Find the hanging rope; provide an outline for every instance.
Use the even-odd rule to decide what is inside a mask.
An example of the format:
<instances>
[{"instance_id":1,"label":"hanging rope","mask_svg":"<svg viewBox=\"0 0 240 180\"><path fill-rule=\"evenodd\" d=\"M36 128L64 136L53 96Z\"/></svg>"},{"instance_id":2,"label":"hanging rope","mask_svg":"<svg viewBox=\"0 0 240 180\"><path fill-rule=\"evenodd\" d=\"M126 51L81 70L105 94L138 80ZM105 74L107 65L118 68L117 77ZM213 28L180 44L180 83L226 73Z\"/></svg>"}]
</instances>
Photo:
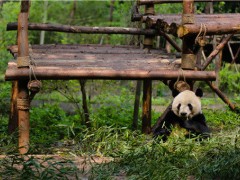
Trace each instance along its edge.
<instances>
[{"instance_id":1,"label":"hanging rope","mask_svg":"<svg viewBox=\"0 0 240 180\"><path fill-rule=\"evenodd\" d=\"M30 48L30 56L29 71L29 76L28 89L29 89L31 93L29 97L30 101L33 99L36 94L37 93L39 92L42 86L42 85L41 81L38 80L35 73L34 69L36 66L36 64L32 55L32 48ZM34 78L32 81L32 77Z\"/></svg>"},{"instance_id":2,"label":"hanging rope","mask_svg":"<svg viewBox=\"0 0 240 180\"><path fill-rule=\"evenodd\" d=\"M195 44L198 44L202 47L206 45L206 37L207 29L206 24L202 23L201 23L200 31L199 32L195 39ZM202 33L202 37L201 35Z\"/></svg>"},{"instance_id":3,"label":"hanging rope","mask_svg":"<svg viewBox=\"0 0 240 180\"><path fill-rule=\"evenodd\" d=\"M185 90L190 90L190 86L189 85L186 81L185 75L184 74L184 70L180 68L179 71L178 77L176 82L174 84L174 89L175 89L179 92L181 92ZM182 78L183 80L183 81L179 79Z\"/></svg>"}]
</instances>

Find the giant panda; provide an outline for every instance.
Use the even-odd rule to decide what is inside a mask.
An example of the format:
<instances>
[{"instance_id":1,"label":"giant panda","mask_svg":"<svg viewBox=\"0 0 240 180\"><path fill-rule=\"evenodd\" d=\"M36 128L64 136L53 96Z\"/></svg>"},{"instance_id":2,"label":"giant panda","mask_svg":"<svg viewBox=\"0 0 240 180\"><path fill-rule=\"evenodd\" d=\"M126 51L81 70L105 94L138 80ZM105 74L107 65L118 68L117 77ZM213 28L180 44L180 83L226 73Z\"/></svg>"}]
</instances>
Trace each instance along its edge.
<instances>
[{"instance_id":1,"label":"giant panda","mask_svg":"<svg viewBox=\"0 0 240 180\"><path fill-rule=\"evenodd\" d=\"M168 139L166 138L171 134L172 128L173 126L177 125L181 127L182 128L184 128L191 134L201 135L203 137L209 137L210 133L210 130L206 123L205 117L203 113L202 114L201 99L200 99L203 95L203 93L201 89L197 89L196 92L191 91L189 90L185 90L179 93L180 94L173 93L174 98L171 106L171 110L167 112L167 113L155 129L153 133L154 137L161 136L164 141Z\"/></svg>"}]
</instances>

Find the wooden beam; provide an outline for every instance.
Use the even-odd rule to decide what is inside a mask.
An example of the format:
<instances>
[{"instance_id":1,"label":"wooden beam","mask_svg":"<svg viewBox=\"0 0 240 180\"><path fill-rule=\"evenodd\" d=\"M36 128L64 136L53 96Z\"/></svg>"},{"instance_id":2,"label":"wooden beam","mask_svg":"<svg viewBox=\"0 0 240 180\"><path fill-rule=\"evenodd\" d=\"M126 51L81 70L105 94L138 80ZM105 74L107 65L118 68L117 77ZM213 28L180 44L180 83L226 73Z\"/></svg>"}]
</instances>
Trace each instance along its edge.
<instances>
[{"instance_id":1,"label":"wooden beam","mask_svg":"<svg viewBox=\"0 0 240 180\"><path fill-rule=\"evenodd\" d=\"M95 27L75 26L66 25L54 24L34 23L29 23L28 25L28 29L31 30L37 30L42 31L40 30L49 31L63 32L72 33L77 33L96 34L124 34L143 35L155 35L156 33L156 31L152 29L142 29L136 28L116 27ZM17 23L8 23L7 28L8 31L12 30L16 30L18 26Z\"/></svg>"},{"instance_id":2,"label":"wooden beam","mask_svg":"<svg viewBox=\"0 0 240 180\"><path fill-rule=\"evenodd\" d=\"M202 23L206 26L207 32L206 30L206 35L218 35L225 34L240 33L240 24L239 19L236 23L233 18L232 20L231 20L227 22L220 22L218 23L214 22L210 22ZM193 34L195 35L199 33L201 28L201 24L187 24L185 25L177 26L176 33L179 38L185 37L183 36L193 35ZM173 28L171 28L172 31L174 31ZM173 32L173 33L174 35L175 33Z\"/></svg>"},{"instance_id":3,"label":"wooden beam","mask_svg":"<svg viewBox=\"0 0 240 180\"><path fill-rule=\"evenodd\" d=\"M223 101L224 102L228 105L231 110L235 110L235 108L236 108L234 104L231 103L225 94L224 94L216 87L209 81L206 81L207 85L220 97Z\"/></svg>"},{"instance_id":4,"label":"wooden beam","mask_svg":"<svg viewBox=\"0 0 240 180\"><path fill-rule=\"evenodd\" d=\"M227 43L232 37L234 34L229 34L226 38L222 40L222 42L218 45L216 47L207 58L204 64L201 69L201 70L205 70L207 67L217 55L224 47Z\"/></svg>"},{"instance_id":5,"label":"wooden beam","mask_svg":"<svg viewBox=\"0 0 240 180\"><path fill-rule=\"evenodd\" d=\"M139 5L153 4L157 4L170 3L181 3L184 1L182 0L138 0L137 3ZM223 0L195 0L195 2L220 2ZM233 0L229 0L226 2L236 2Z\"/></svg>"},{"instance_id":6,"label":"wooden beam","mask_svg":"<svg viewBox=\"0 0 240 180\"><path fill-rule=\"evenodd\" d=\"M117 79L119 80L124 79L128 80L147 79L163 80L167 79L176 79L183 74L177 70L161 70L157 71L157 70L152 71L144 70L117 70L87 69L76 68L72 67L73 68L47 67L35 67L34 70L35 76L40 80L65 80L85 78L88 79ZM216 75L214 71L200 71L184 70L183 73L185 78L191 80L207 80L212 81L216 79ZM29 77L29 70L25 68L19 68L19 69L11 67L12 65L7 69L5 76L5 80L10 81L23 79L27 80Z\"/></svg>"},{"instance_id":7,"label":"wooden beam","mask_svg":"<svg viewBox=\"0 0 240 180\"><path fill-rule=\"evenodd\" d=\"M240 22L239 18L240 14L236 13L237 14L208 14L210 15L202 14L194 14L195 23L193 24L181 24L181 17L180 15L172 14L161 15L151 16L144 16L142 17L142 21L149 25L154 26L158 31L162 31L166 33L174 35L174 36L182 38L182 37L192 35L197 35L200 31L202 26L206 27L206 32L202 31L202 33L206 33L206 35L223 34L229 34L234 32L236 33L240 33Z\"/></svg>"}]
</instances>

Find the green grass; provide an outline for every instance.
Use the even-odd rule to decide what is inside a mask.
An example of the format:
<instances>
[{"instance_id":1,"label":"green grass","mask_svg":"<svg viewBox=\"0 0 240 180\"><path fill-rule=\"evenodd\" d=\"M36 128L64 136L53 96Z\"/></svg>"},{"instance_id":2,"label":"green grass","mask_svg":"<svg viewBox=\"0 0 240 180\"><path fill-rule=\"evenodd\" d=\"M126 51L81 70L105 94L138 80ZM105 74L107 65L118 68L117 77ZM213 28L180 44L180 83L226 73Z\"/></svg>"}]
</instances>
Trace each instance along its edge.
<instances>
[{"instance_id":1,"label":"green grass","mask_svg":"<svg viewBox=\"0 0 240 180\"><path fill-rule=\"evenodd\" d=\"M94 165L92 171L92 179L110 179L114 176L121 176L122 173L129 178L127 179L187 179L188 176L193 176L197 179L229 179L235 179L239 178L240 172L239 166L240 164L240 143L239 128L236 121L235 127L230 129L226 128L221 129L221 131L214 131L211 138L201 141L197 137L192 139L188 139L181 137L170 137L168 141L164 143L159 140L153 140L151 137L138 134L129 133L127 137L117 134L118 138L115 138L117 133L107 133L108 137L107 139L105 135L100 141L94 138L98 135L93 135L94 142L90 143L91 141L88 142L88 147L92 147L90 153L105 156L110 156L115 158L115 161L106 164ZM99 131L94 132L98 133Z\"/></svg>"}]
</instances>

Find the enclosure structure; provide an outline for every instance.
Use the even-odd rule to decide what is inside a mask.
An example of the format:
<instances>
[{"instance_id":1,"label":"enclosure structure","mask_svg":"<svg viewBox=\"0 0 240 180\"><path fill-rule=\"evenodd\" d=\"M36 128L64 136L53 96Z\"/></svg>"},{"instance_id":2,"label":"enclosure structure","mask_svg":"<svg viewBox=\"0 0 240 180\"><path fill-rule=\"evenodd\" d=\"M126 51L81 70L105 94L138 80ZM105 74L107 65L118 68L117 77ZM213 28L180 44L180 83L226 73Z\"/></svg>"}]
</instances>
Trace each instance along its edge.
<instances>
[{"instance_id":1,"label":"enclosure structure","mask_svg":"<svg viewBox=\"0 0 240 180\"><path fill-rule=\"evenodd\" d=\"M234 33L239 33L240 20L238 14L227 15L194 15L194 0L188 0L180 1L175 0L171 1L155 0L138 0L133 11L132 20L145 22L145 28L109 27L88 27L32 23L28 22L30 4L30 0L21 0L21 9L17 23L9 23L7 29L10 30L17 30L18 37L16 45L8 47L15 60L9 61L5 76L5 80L13 82L11 104L11 112L9 121L10 127L19 127L19 151L23 154L27 152L29 148L29 116L30 102L36 93L40 90L41 84L40 80L58 80L81 79L106 79L129 80L143 80L143 98L142 129L143 133L151 133L151 102L152 80L163 80L166 84L182 79L186 80L192 88L194 81L206 81L209 86L233 109L235 108L221 92L221 91L210 83L216 79L216 74L214 70L206 71L206 68L221 50L228 40L232 37ZM88 45L29 45L28 36L28 30L34 30L57 31L71 33L86 33L121 34L144 35L143 48L132 46ZM197 60L197 55L200 45L196 45L195 39L203 36L197 35L202 33L204 26L206 35L213 34L229 34L216 48L209 56L204 64ZM176 3L179 2L183 4L183 10L182 15L156 15L154 8L155 4L168 3ZM174 54L169 54L162 50L153 48L153 41L156 36L163 36L177 51L182 53L180 62ZM180 37L183 43L181 48L172 40L168 33ZM140 14L138 10L139 6L145 6L145 10L144 14ZM235 20L228 24L229 18ZM219 16L221 20L217 21L216 16ZM208 23L213 18L215 21ZM197 2L208 2L203 0Z\"/></svg>"}]
</instances>

